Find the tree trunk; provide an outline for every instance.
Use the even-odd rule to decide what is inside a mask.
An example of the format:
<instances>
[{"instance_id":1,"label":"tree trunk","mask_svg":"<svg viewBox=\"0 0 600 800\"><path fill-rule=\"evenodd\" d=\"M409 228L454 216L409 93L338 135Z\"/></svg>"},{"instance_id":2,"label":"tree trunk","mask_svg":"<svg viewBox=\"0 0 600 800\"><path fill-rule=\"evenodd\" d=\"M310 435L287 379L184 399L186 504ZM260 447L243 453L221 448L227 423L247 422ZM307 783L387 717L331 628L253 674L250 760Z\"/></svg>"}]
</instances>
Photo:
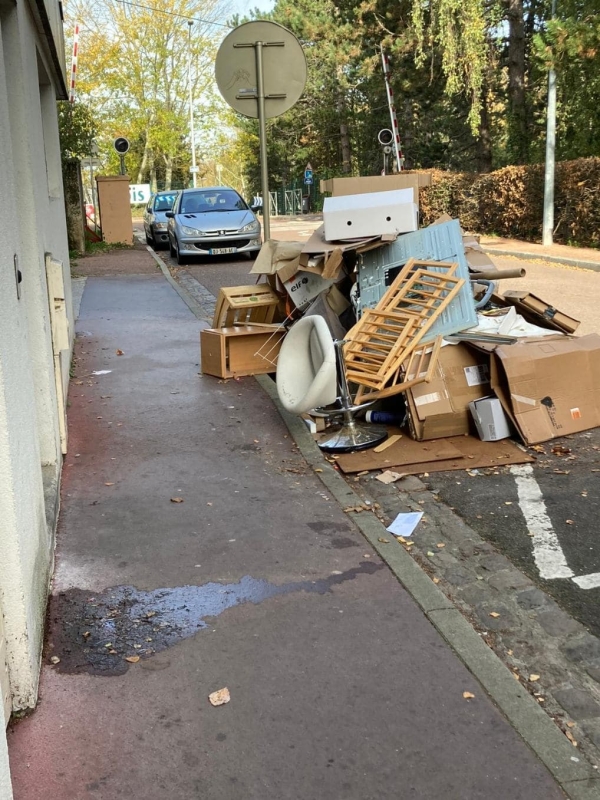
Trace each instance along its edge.
<instances>
[{"instance_id":1,"label":"tree trunk","mask_svg":"<svg viewBox=\"0 0 600 800\"><path fill-rule=\"evenodd\" d=\"M507 0L507 17L509 25L508 58L508 88L509 110L509 152L513 163L522 164L528 162L529 147L525 85L526 77L526 44L523 0Z\"/></svg>"},{"instance_id":2,"label":"tree trunk","mask_svg":"<svg viewBox=\"0 0 600 800\"><path fill-rule=\"evenodd\" d=\"M342 173L351 173L351 145L349 131L347 121L347 106L346 99L343 88L340 84L340 71L338 71L338 81L336 103L339 121L340 140L342 160Z\"/></svg>"},{"instance_id":3,"label":"tree trunk","mask_svg":"<svg viewBox=\"0 0 600 800\"><path fill-rule=\"evenodd\" d=\"M173 169L173 156L169 153L164 156L165 162L165 190L169 190L171 189Z\"/></svg>"},{"instance_id":4,"label":"tree trunk","mask_svg":"<svg viewBox=\"0 0 600 800\"><path fill-rule=\"evenodd\" d=\"M150 168L150 185L152 194L157 192L157 185L156 168L153 159Z\"/></svg>"},{"instance_id":5,"label":"tree trunk","mask_svg":"<svg viewBox=\"0 0 600 800\"><path fill-rule=\"evenodd\" d=\"M493 164L492 159L492 142L490 126L488 103L488 95L487 86L483 84L481 98L481 107L479 131L479 135L477 145L477 154L478 172L483 173L491 172Z\"/></svg>"},{"instance_id":6,"label":"tree trunk","mask_svg":"<svg viewBox=\"0 0 600 800\"><path fill-rule=\"evenodd\" d=\"M142 161L138 172L137 181L138 184L143 184L145 175L147 171L150 158L149 136L147 130Z\"/></svg>"}]
</instances>

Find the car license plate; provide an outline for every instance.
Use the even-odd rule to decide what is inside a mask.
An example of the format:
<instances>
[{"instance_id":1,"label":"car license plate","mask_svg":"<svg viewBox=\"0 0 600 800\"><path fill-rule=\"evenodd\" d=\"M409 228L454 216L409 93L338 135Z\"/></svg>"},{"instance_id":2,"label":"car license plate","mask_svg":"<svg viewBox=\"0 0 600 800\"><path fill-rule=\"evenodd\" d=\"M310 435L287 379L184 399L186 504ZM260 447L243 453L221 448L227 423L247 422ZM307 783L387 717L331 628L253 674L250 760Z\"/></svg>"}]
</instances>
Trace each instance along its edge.
<instances>
[{"instance_id":1,"label":"car license plate","mask_svg":"<svg viewBox=\"0 0 600 800\"><path fill-rule=\"evenodd\" d=\"M209 250L210 254L215 254L213 255L222 254L229 254L238 252L236 247L230 247L228 248L213 248Z\"/></svg>"}]
</instances>

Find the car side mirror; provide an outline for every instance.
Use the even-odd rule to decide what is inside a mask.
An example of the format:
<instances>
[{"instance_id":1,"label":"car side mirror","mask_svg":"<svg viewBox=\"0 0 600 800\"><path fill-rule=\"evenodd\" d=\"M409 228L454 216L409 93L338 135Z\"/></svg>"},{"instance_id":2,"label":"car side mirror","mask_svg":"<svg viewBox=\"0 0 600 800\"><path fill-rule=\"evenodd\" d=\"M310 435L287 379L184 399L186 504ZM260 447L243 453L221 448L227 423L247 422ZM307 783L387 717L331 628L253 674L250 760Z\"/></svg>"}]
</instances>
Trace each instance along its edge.
<instances>
[{"instance_id":1,"label":"car side mirror","mask_svg":"<svg viewBox=\"0 0 600 800\"><path fill-rule=\"evenodd\" d=\"M174 218L175 216L174 212L172 211L167 211L165 215L167 219L168 218Z\"/></svg>"},{"instance_id":2,"label":"car side mirror","mask_svg":"<svg viewBox=\"0 0 600 800\"><path fill-rule=\"evenodd\" d=\"M252 212L255 213L259 211L262 207L261 205L250 205L249 207Z\"/></svg>"}]
</instances>

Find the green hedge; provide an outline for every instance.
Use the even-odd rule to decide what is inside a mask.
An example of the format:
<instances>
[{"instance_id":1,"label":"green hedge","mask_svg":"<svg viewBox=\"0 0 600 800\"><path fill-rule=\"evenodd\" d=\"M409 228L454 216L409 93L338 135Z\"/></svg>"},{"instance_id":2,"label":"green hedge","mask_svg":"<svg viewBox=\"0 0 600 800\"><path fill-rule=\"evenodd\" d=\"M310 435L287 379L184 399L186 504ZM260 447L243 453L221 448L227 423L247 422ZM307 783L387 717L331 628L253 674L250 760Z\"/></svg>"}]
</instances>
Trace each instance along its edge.
<instances>
[{"instance_id":1,"label":"green hedge","mask_svg":"<svg viewBox=\"0 0 600 800\"><path fill-rule=\"evenodd\" d=\"M432 185L421 190L420 203L423 224L429 224L443 213L459 218L464 229L484 234L493 234L532 242L541 241L542 233L544 165L507 167L488 174L451 173L433 170ZM554 240L558 243L600 248L600 158L594 157L558 163L556 167L555 194L555 229Z\"/></svg>"}]
</instances>

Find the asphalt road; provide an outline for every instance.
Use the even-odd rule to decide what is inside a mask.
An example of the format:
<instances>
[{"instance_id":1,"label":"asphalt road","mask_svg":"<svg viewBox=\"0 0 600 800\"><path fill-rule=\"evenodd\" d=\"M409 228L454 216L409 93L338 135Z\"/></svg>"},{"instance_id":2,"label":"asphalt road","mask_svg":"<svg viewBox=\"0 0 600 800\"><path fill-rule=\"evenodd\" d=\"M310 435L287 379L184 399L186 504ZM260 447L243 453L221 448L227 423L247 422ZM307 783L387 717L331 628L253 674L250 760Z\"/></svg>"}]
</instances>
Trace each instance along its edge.
<instances>
[{"instance_id":1,"label":"asphalt road","mask_svg":"<svg viewBox=\"0 0 600 800\"><path fill-rule=\"evenodd\" d=\"M600 540L596 526L600 511L600 428L595 430L551 442L542 446L543 452L532 452L536 459L531 468L505 468L498 470L483 470L473 476L466 472L435 473L425 480L433 490L485 539L492 543L518 567L547 592L569 613L596 634L600 636ZM529 279L503 283L504 288L529 288L582 321L581 334L597 330L595 322L600 295L600 274L558 265L496 257L498 268L510 268L518 264L526 268ZM248 274L251 264L245 257L234 259L223 257L219 260L200 260L184 268L215 296L221 286L232 286L254 281ZM550 571L570 577L541 577L539 567L549 550L552 554ZM546 536L534 538L530 535L532 527L541 524ZM177 265L166 250L160 253L172 267ZM564 452L552 452L560 444Z\"/></svg>"}]
</instances>

